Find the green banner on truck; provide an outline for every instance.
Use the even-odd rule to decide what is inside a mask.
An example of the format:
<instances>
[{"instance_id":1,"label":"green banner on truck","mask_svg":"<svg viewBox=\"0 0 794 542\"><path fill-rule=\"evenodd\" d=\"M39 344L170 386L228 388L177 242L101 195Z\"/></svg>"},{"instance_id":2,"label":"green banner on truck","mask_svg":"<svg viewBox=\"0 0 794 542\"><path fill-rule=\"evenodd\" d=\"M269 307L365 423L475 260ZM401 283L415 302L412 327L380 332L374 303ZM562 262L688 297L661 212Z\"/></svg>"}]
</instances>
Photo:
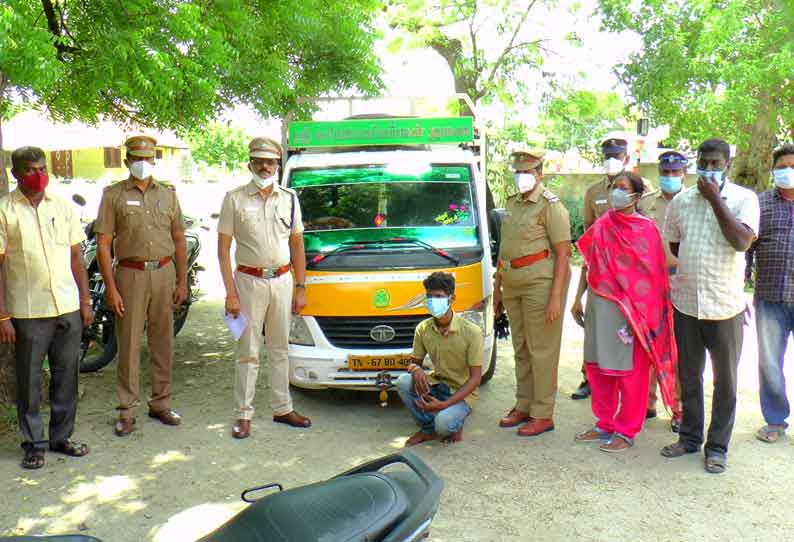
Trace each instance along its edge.
<instances>
[{"instance_id":1,"label":"green banner on truck","mask_svg":"<svg viewBox=\"0 0 794 542\"><path fill-rule=\"evenodd\" d=\"M468 143L474 140L473 117L439 117L437 118L407 118L361 119L338 121L314 121L308 122L296 121L289 124L288 139L290 148L345 147L356 146L404 145L447 143Z\"/></svg>"}]
</instances>

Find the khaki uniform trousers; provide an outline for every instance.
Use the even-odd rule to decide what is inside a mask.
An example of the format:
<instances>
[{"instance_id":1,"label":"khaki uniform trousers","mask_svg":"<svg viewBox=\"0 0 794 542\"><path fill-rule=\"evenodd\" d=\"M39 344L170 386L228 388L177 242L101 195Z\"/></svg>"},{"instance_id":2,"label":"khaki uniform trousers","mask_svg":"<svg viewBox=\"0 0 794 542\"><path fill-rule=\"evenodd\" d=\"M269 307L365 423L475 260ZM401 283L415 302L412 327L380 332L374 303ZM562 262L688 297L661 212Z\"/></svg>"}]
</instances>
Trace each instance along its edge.
<instances>
[{"instance_id":1,"label":"khaki uniform trousers","mask_svg":"<svg viewBox=\"0 0 794 542\"><path fill-rule=\"evenodd\" d=\"M293 410L289 387L289 371L288 344L292 307L293 279L289 272L273 279L265 279L238 272L234 275L242 312L248 320L248 325L239 340L238 362L236 369L234 394L236 407L236 415L238 419L252 419L254 412L253 404L258 374L263 324L265 329L265 341L267 349L267 362L270 369L270 383L271 393L270 402L274 415L285 415Z\"/></svg>"},{"instance_id":2,"label":"khaki uniform trousers","mask_svg":"<svg viewBox=\"0 0 794 542\"><path fill-rule=\"evenodd\" d=\"M558 381L558 370L564 314L565 314L564 300L561 314L554 322L547 324L544 318L552 283L552 279L535 279L531 285L520 288L503 288L503 303L509 318L514 351L516 382L516 398L515 409L538 419L549 419L553 418ZM566 299L567 283L563 290L562 300Z\"/></svg>"},{"instance_id":3,"label":"khaki uniform trousers","mask_svg":"<svg viewBox=\"0 0 794 542\"><path fill-rule=\"evenodd\" d=\"M125 310L123 318L116 318L116 333L118 344L117 389L119 401L120 418L132 418L139 399L141 338L145 326L148 342L152 395L148 402L149 410L153 412L168 411L171 407L171 376L173 360L173 295L176 280L175 265L171 262L156 270L141 270L118 266L115 272L115 281L123 301Z\"/></svg>"}]
</instances>

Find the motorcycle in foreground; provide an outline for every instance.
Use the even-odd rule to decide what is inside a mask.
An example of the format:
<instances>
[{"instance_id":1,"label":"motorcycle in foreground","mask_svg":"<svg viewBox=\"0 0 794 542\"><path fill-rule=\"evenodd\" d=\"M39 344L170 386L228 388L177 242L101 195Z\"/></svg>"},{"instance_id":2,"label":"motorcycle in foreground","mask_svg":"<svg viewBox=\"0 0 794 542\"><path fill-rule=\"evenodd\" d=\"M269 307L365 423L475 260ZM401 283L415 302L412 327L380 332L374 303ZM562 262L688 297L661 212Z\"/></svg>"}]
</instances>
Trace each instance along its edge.
<instances>
[{"instance_id":1,"label":"motorcycle in foreground","mask_svg":"<svg viewBox=\"0 0 794 542\"><path fill-rule=\"evenodd\" d=\"M84 373L97 371L112 362L117 352L117 341L115 333L115 315L105 299L105 285L98 267L96 256L97 242L93 229L94 221L90 221L85 227L86 239L83 244L83 255L88 275L91 302L95 317L93 323L83 330L80 353L80 371ZM201 247L198 229L209 229L198 219L184 215L186 245L187 249L187 279L188 295L187 300L174 310L174 335L178 334L186 321L191 304L197 299L198 285L198 272L204 269L197 262ZM81 195L75 194L71 199L81 207L87 203Z\"/></svg>"},{"instance_id":2,"label":"motorcycle in foreground","mask_svg":"<svg viewBox=\"0 0 794 542\"><path fill-rule=\"evenodd\" d=\"M403 451L364 464L328 480L284 491L280 484L271 484L246 490L241 499L252 504L216 530L195 542L412 542L428 538L430 525L437 511L444 482L412 451ZM32 537L0 538L0 542L102 542L97 538L75 535L38 538ZM257 500L250 499L251 493L276 488L278 492ZM404 468L398 470L390 468L401 464Z\"/></svg>"}]
</instances>

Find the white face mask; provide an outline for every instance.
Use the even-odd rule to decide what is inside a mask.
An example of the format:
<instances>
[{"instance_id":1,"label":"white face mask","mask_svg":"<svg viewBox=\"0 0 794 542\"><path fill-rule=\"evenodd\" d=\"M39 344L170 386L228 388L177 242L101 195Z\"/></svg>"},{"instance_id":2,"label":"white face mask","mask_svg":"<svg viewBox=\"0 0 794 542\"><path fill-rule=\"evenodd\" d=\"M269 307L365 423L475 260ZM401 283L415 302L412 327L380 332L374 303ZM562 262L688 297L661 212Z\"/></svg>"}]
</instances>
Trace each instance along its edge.
<instances>
[{"instance_id":1,"label":"white face mask","mask_svg":"<svg viewBox=\"0 0 794 542\"><path fill-rule=\"evenodd\" d=\"M279 173L274 173L271 177L263 178L252 172L252 179L255 185L260 189L264 189L272 185L277 179Z\"/></svg>"},{"instance_id":2,"label":"white face mask","mask_svg":"<svg viewBox=\"0 0 794 542\"><path fill-rule=\"evenodd\" d=\"M518 190L522 193L526 193L532 190L536 186L537 182L536 178L533 174L529 173L515 173L515 183Z\"/></svg>"},{"instance_id":3,"label":"white face mask","mask_svg":"<svg viewBox=\"0 0 794 542\"><path fill-rule=\"evenodd\" d=\"M774 181L776 186L783 189L790 189L794 188L794 168L788 167L789 168L777 169L773 170Z\"/></svg>"},{"instance_id":4,"label":"white face mask","mask_svg":"<svg viewBox=\"0 0 794 542\"><path fill-rule=\"evenodd\" d=\"M133 177L139 180L144 180L152 176L154 171L155 167L154 165L145 160L140 160L132 163L129 167L130 172Z\"/></svg>"},{"instance_id":5,"label":"white face mask","mask_svg":"<svg viewBox=\"0 0 794 542\"><path fill-rule=\"evenodd\" d=\"M624 162L618 159L614 158L609 158L603 161L603 166L607 175L616 175L620 173L624 170Z\"/></svg>"}]
</instances>

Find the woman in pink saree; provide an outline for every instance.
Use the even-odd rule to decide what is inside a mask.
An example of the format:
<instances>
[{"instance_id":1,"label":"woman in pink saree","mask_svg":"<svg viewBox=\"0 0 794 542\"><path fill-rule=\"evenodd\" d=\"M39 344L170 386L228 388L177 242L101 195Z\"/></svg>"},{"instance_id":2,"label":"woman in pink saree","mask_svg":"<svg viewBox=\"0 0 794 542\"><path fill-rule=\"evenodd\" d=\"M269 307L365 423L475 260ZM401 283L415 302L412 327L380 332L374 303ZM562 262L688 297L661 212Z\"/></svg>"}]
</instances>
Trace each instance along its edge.
<instances>
[{"instance_id":1,"label":"woman in pink saree","mask_svg":"<svg viewBox=\"0 0 794 542\"><path fill-rule=\"evenodd\" d=\"M643 191L643 180L635 174L627 173L615 179L609 198L611 209L592 225L576 243L585 261L589 294L585 322L584 350L587 375L592 387L592 409L597 421L594 427L577 435L576 442L596 442L604 452L620 452L633 446L635 436L642 428L646 413L650 365L656 370L663 401L675 415L680 415L680 407L673 399L677 354L673 331L673 317L663 241L653 221L637 212L636 207Z\"/></svg>"}]
</instances>

